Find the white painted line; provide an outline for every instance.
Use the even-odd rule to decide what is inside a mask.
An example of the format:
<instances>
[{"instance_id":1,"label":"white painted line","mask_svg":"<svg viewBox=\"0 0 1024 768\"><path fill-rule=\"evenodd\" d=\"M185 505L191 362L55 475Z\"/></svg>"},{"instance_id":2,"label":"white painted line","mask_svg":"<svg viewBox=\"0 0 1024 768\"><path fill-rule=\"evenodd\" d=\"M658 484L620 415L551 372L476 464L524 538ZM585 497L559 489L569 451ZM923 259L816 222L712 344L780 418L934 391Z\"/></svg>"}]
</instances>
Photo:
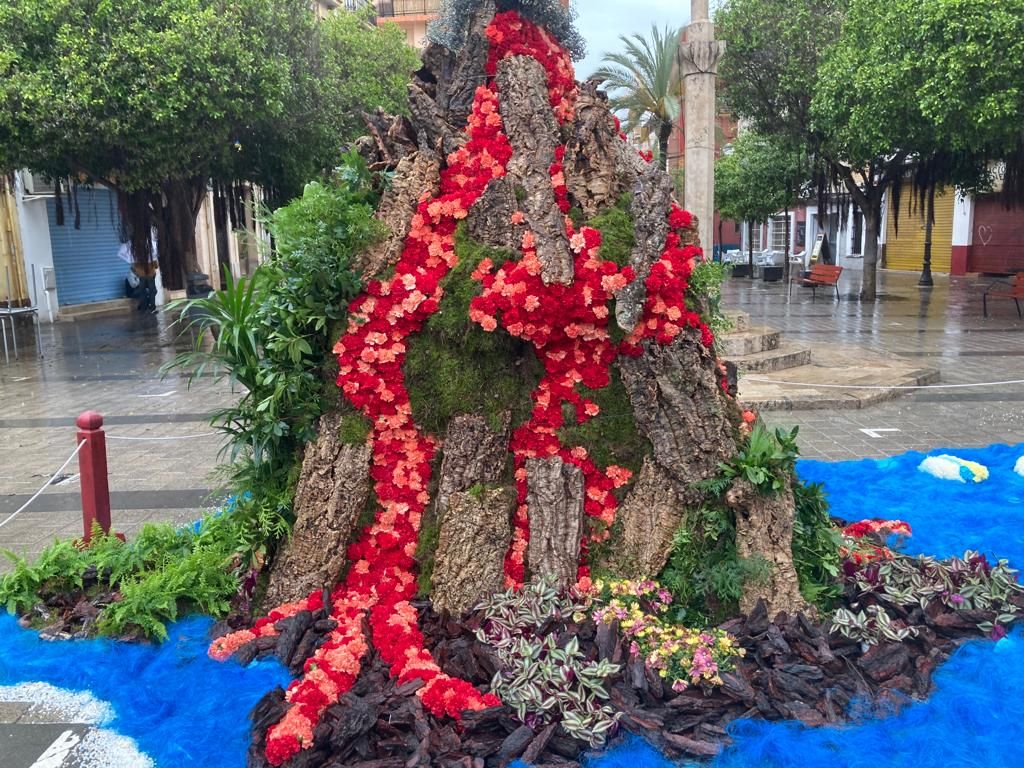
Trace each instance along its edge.
<instances>
[{"instance_id":1,"label":"white painted line","mask_svg":"<svg viewBox=\"0 0 1024 768\"><path fill-rule=\"evenodd\" d=\"M20 382L27 381L31 379L31 377L15 377L17 378L12 378L12 382Z\"/></svg>"},{"instance_id":2,"label":"white painted line","mask_svg":"<svg viewBox=\"0 0 1024 768\"><path fill-rule=\"evenodd\" d=\"M139 395L140 398L161 398L168 397L176 393L176 390L172 390L167 392L159 394L149 394Z\"/></svg>"},{"instance_id":3,"label":"white painted line","mask_svg":"<svg viewBox=\"0 0 1024 768\"><path fill-rule=\"evenodd\" d=\"M900 432L901 430L893 428L875 428L867 429L863 428L858 430L875 439L879 439L883 437L882 433L887 433Z\"/></svg>"},{"instance_id":4,"label":"white painted line","mask_svg":"<svg viewBox=\"0 0 1024 768\"><path fill-rule=\"evenodd\" d=\"M73 749L82 738L71 729L63 732L29 768L59 768L63 765Z\"/></svg>"}]
</instances>

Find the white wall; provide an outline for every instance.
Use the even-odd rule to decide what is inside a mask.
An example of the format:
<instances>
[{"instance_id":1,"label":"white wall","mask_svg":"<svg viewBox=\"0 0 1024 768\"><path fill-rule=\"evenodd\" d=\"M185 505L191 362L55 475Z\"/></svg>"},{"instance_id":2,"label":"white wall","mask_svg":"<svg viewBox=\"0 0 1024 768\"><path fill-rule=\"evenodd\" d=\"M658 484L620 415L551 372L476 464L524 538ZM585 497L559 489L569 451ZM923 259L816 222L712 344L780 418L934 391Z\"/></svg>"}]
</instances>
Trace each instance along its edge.
<instances>
[{"instance_id":1,"label":"white wall","mask_svg":"<svg viewBox=\"0 0 1024 768\"><path fill-rule=\"evenodd\" d=\"M39 307L39 320L50 323L51 319L47 311L47 297L44 291L40 271L41 267L54 268L45 197L25 199L20 174L15 174L16 186L15 194L25 262L25 275L33 306ZM56 289L49 292L50 306L55 320L58 306Z\"/></svg>"}]
</instances>

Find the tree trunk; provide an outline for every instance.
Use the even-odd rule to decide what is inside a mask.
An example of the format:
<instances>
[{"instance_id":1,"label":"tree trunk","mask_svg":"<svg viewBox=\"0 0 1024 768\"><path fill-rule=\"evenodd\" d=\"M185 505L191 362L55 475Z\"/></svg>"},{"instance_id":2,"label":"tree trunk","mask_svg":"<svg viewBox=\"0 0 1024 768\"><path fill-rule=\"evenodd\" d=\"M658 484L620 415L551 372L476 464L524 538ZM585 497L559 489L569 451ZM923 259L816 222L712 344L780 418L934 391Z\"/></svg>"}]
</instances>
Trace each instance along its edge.
<instances>
[{"instance_id":1,"label":"tree trunk","mask_svg":"<svg viewBox=\"0 0 1024 768\"><path fill-rule=\"evenodd\" d=\"M785 234L784 257L784 281L788 284L790 277L790 253L791 231L790 213L788 203L784 210L785 216Z\"/></svg>"},{"instance_id":2,"label":"tree trunk","mask_svg":"<svg viewBox=\"0 0 1024 768\"><path fill-rule=\"evenodd\" d=\"M613 554L613 564L617 573L629 578L646 578L661 571L667 561L675 533L685 521L687 510L679 498L668 474L649 456L644 462L637 478L619 509L617 517L623 533Z\"/></svg>"},{"instance_id":3,"label":"tree trunk","mask_svg":"<svg viewBox=\"0 0 1024 768\"><path fill-rule=\"evenodd\" d=\"M865 227L863 266L863 283L861 295L861 300L867 302L874 302L877 297L878 239L879 224L881 217L881 203L879 195L868 197L869 205L863 208Z\"/></svg>"},{"instance_id":4,"label":"tree trunk","mask_svg":"<svg viewBox=\"0 0 1024 768\"><path fill-rule=\"evenodd\" d=\"M371 453L369 445L344 445L339 440L340 412L332 411L320 418L318 441L307 445L293 506L296 516L292 537L280 550L271 568L265 603L269 606L296 600L319 588L332 587L341 579L346 563L346 547L367 504L370 490L370 469Z\"/></svg>"},{"instance_id":5,"label":"tree trunk","mask_svg":"<svg viewBox=\"0 0 1024 768\"><path fill-rule=\"evenodd\" d=\"M512 537L511 519L516 499L515 492L509 488L481 488L477 490L454 492L446 499L445 510L439 519L440 527L439 540L432 577L431 600L436 611L447 611L457 616L470 610L482 599L502 590L504 582L503 562Z\"/></svg>"},{"instance_id":6,"label":"tree trunk","mask_svg":"<svg viewBox=\"0 0 1024 768\"><path fill-rule=\"evenodd\" d=\"M439 189L441 160L432 150L420 150L404 157L398 162L393 180L384 193L375 215L387 227L388 233L381 241L373 245L357 258L360 270L366 278L372 278L394 265L400 256L410 228L411 220L421 197L426 191L432 195Z\"/></svg>"},{"instance_id":7,"label":"tree trunk","mask_svg":"<svg viewBox=\"0 0 1024 768\"><path fill-rule=\"evenodd\" d=\"M635 279L620 292L616 302L616 321L622 330L631 331L640 320L646 296L644 285L653 264L661 257L669 227L665 212L672 202L672 186L669 177L653 165L647 165L643 173L639 175L632 187L631 215L633 219L634 245L629 262L636 275Z\"/></svg>"},{"instance_id":8,"label":"tree trunk","mask_svg":"<svg viewBox=\"0 0 1024 768\"><path fill-rule=\"evenodd\" d=\"M193 178L188 180L173 179L163 182L159 193L154 195L154 207L161 212L156 218L158 234L158 252L163 284L169 290L180 290L185 287L186 274L200 272L196 243L196 221L207 187L205 178ZM219 275L210 275L216 286Z\"/></svg>"},{"instance_id":9,"label":"tree trunk","mask_svg":"<svg viewBox=\"0 0 1024 768\"><path fill-rule=\"evenodd\" d=\"M537 256L541 264L541 276L545 283L571 283L573 276L573 258L561 213L557 205L549 168L555 161L555 151L560 142L559 128L548 102L547 74L543 66L535 59L524 56L511 56L499 63L497 73L502 116L506 133L513 149L513 155L508 164L508 173L523 192L522 209L535 240Z\"/></svg>"},{"instance_id":10,"label":"tree trunk","mask_svg":"<svg viewBox=\"0 0 1024 768\"><path fill-rule=\"evenodd\" d=\"M751 579L746 582L740 602L741 611L748 614L761 598L765 600L771 617L781 611L810 613L814 611L802 597L792 555L793 513L795 503L792 490L788 483L784 491L771 495L763 494L743 478L737 478L726 495L726 502L736 515L736 542L738 555L745 559L754 558L764 561L769 573L762 579Z\"/></svg>"},{"instance_id":11,"label":"tree trunk","mask_svg":"<svg viewBox=\"0 0 1024 768\"><path fill-rule=\"evenodd\" d=\"M576 583L584 524L584 478L581 470L556 456L544 459L527 459L526 466L528 481L527 505L530 511L527 563L531 577L546 579L563 589Z\"/></svg>"},{"instance_id":12,"label":"tree trunk","mask_svg":"<svg viewBox=\"0 0 1024 768\"><path fill-rule=\"evenodd\" d=\"M754 273L753 244L753 222L748 221L748 262L749 272L748 277L753 279Z\"/></svg>"},{"instance_id":13,"label":"tree trunk","mask_svg":"<svg viewBox=\"0 0 1024 768\"><path fill-rule=\"evenodd\" d=\"M668 154L669 143L673 129L672 121L662 120L660 124L658 135L659 147L659 157L662 170L669 171L669 152Z\"/></svg>"},{"instance_id":14,"label":"tree trunk","mask_svg":"<svg viewBox=\"0 0 1024 768\"><path fill-rule=\"evenodd\" d=\"M645 341L643 355L635 358L623 357L619 364L623 383L630 398L638 428L653 445L653 458L673 484L676 493L684 506L696 505L704 501L704 493L694 488L694 484L717 474L720 463L728 460L737 452L732 430L739 421L738 407L722 395L713 353L701 344L697 332L691 330L683 334L669 347Z\"/></svg>"}]
</instances>

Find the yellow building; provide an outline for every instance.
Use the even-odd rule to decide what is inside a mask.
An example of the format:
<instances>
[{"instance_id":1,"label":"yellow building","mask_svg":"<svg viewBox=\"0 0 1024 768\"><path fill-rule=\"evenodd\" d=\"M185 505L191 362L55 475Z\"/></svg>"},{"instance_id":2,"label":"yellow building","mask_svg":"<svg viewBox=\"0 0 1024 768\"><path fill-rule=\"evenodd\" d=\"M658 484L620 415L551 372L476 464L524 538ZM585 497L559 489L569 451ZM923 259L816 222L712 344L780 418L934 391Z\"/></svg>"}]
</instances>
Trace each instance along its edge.
<instances>
[{"instance_id":1,"label":"yellow building","mask_svg":"<svg viewBox=\"0 0 1024 768\"><path fill-rule=\"evenodd\" d=\"M377 11L377 23L396 23L405 31L409 44L421 49L425 44L425 40L427 25L438 16L440 5L440 0L377 0L375 4Z\"/></svg>"}]
</instances>

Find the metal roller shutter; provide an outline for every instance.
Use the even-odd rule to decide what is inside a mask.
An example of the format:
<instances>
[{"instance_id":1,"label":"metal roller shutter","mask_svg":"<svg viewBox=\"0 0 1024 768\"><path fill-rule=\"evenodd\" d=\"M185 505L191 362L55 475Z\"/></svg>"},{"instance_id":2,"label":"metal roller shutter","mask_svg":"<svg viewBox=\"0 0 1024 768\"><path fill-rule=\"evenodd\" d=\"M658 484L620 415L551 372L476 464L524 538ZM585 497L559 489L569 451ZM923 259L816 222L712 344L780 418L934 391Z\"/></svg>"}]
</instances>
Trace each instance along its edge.
<instances>
[{"instance_id":1,"label":"metal roller shutter","mask_svg":"<svg viewBox=\"0 0 1024 768\"><path fill-rule=\"evenodd\" d=\"M129 266L118 257L120 242L120 217L115 194L104 188L79 188L77 195L81 218L79 229L74 228L74 212L65 200L65 222L63 226L57 226L55 199L46 201L59 304L66 305L102 301L124 297L124 281Z\"/></svg>"},{"instance_id":2,"label":"metal roller shutter","mask_svg":"<svg viewBox=\"0 0 1024 768\"><path fill-rule=\"evenodd\" d=\"M903 190L899 220L899 231L897 237L895 216L890 195L886 231L885 266L890 269L916 271L922 270L924 249L924 223L919 206L915 207L913 192L908 187ZM935 218L932 234L932 269L936 272L949 272L951 263L953 214L956 191L949 189L935 194Z\"/></svg>"}]
</instances>

